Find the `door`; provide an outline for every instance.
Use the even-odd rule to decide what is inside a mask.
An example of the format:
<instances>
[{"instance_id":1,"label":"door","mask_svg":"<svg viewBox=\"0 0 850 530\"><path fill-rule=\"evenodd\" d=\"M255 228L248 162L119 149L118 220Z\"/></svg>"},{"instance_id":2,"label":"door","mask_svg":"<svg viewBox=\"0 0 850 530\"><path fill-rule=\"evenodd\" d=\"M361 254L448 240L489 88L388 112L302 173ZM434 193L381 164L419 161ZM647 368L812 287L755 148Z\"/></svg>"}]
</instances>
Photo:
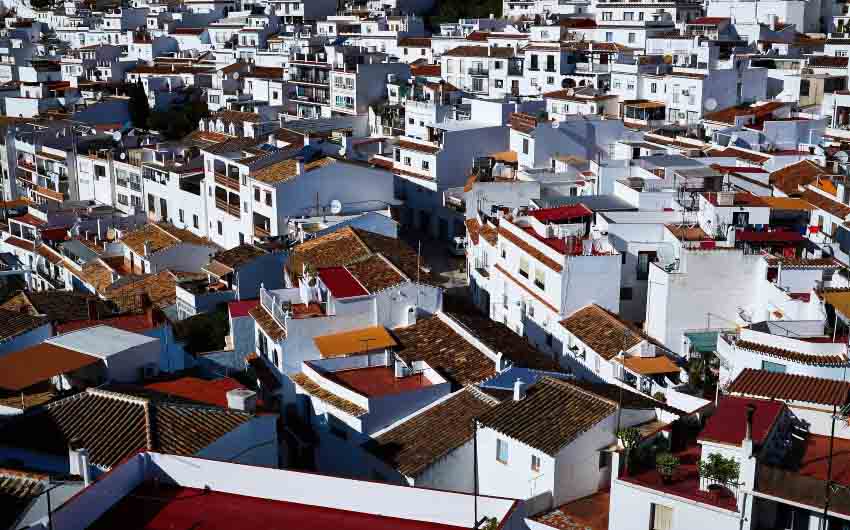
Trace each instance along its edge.
<instances>
[{"instance_id":1,"label":"door","mask_svg":"<svg viewBox=\"0 0 850 530\"><path fill-rule=\"evenodd\" d=\"M167 221L168 219L168 214L167 203L166 199L162 198L160 198L160 202L161 218L162 220Z\"/></svg>"},{"instance_id":2,"label":"door","mask_svg":"<svg viewBox=\"0 0 850 530\"><path fill-rule=\"evenodd\" d=\"M511 94L515 96L519 96L519 80L512 80L511 83Z\"/></svg>"}]
</instances>

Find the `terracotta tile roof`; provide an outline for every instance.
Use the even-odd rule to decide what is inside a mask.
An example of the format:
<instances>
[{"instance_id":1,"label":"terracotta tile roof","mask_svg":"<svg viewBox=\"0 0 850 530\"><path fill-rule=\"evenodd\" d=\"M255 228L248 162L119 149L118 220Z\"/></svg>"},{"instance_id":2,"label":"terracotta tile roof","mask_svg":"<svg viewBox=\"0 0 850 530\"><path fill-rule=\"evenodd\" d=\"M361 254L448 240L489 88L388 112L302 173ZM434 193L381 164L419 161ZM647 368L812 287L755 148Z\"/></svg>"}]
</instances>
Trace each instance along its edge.
<instances>
[{"instance_id":1,"label":"terracotta tile roof","mask_svg":"<svg viewBox=\"0 0 850 530\"><path fill-rule=\"evenodd\" d=\"M16 312L4 309L0 309L0 342L8 340L37 328L47 323L47 319L40 316L34 316L27 313Z\"/></svg>"},{"instance_id":2,"label":"terracotta tile roof","mask_svg":"<svg viewBox=\"0 0 850 530\"><path fill-rule=\"evenodd\" d=\"M72 273L77 276L86 283L90 285L99 293L105 293L109 286L113 284L113 270L99 259L95 259L83 265L80 271L71 269Z\"/></svg>"},{"instance_id":3,"label":"terracotta tile roof","mask_svg":"<svg viewBox=\"0 0 850 530\"><path fill-rule=\"evenodd\" d=\"M324 389L317 384L304 374L300 372L289 376L294 383L308 394L352 416L357 417L365 415L368 411L353 403Z\"/></svg>"},{"instance_id":4,"label":"terracotta tile roof","mask_svg":"<svg viewBox=\"0 0 850 530\"><path fill-rule=\"evenodd\" d=\"M271 314L260 305L258 305L250 310L249 314L257 323L260 327L273 341L277 342L286 337L286 332L274 319Z\"/></svg>"},{"instance_id":5,"label":"terracotta tile roof","mask_svg":"<svg viewBox=\"0 0 850 530\"><path fill-rule=\"evenodd\" d=\"M211 145L203 146L201 149L205 152L216 155L221 155L229 153L237 153L254 146L261 142L251 137L241 137L237 138L227 137L227 139Z\"/></svg>"},{"instance_id":6,"label":"terracotta tile roof","mask_svg":"<svg viewBox=\"0 0 850 530\"><path fill-rule=\"evenodd\" d=\"M843 265L834 258L816 258L808 259L790 258L782 256L771 255L764 258L770 266L781 266L786 269L834 269L843 268Z\"/></svg>"},{"instance_id":7,"label":"terracotta tile roof","mask_svg":"<svg viewBox=\"0 0 850 530\"><path fill-rule=\"evenodd\" d=\"M644 332L633 325L622 320L614 314L595 304L591 304L576 311L560 322L563 327L605 359L609 360L618 355L620 351L627 350L637 345L644 339L654 343Z\"/></svg>"},{"instance_id":8,"label":"terracotta tile roof","mask_svg":"<svg viewBox=\"0 0 850 530\"><path fill-rule=\"evenodd\" d=\"M423 65L411 66L411 74L415 76L432 77L439 77L441 74L441 65L437 64L425 64Z\"/></svg>"},{"instance_id":9,"label":"terracotta tile roof","mask_svg":"<svg viewBox=\"0 0 850 530\"><path fill-rule=\"evenodd\" d=\"M556 272L560 273L563 269L563 266L544 254L542 251L536 249L530 244L523 240L519 237L501 226L498 229L498 234L502 237L510 242L535 259Z\"/></svg>"},{"instance_id":10,"label":"terracotta tile roof","mask_svg":"<svg viewBox=\"0 0 850 530\"><path fill-rule=\"evenodd\" d=\"M405 476L414 477L425 471L428 467L464 444L471 439L474 433L473 419L498 403L473 387L466 387L382 434L364 445L366 449L376 455Z\"/></svg>"},{"instance_id":11,"label":"terracotta tile roof","mask_svg":"<svg viewBox=\"0 0 850 530\"><path fill-rule=\"evenodd\" d=\"M239 267L252 261L256 258L268 253L264 250L251 244L244 244L216 254L211 261L211 263L217 263L232 271Z\"/></svg>"},{"instance_id":12,"label":"terracotta tile roof","mask_svg":"<svg viewBox=\"0 0 850 530\"><path fill-rule=\"evenodd\" d=\"M243 77L258 78L277 80L281 80L284 73L284 69L280 67L275 67L257 66L253 65L251 71L244 74Z\"/></svg>"},{"instance_id":13,"label":"terracotta tile roof","mask_svg":"<svg viewBox=\"0 0 850 530\"><path fill-rule=\"evenodd\" d=\"M54 376L75 371L83 367L98 363L99 359L93 356L71 350L45 342L3 355L0 359L0 388L11 391L19 391L50 379Z\"/></svg>"},{"instance_id":14,"label":"terracotta tile roof","mask_svg":"<svg viewBox=\"0 0 850 530\"><path fill-rule=\"evenodd\" d=\"M376 254L380 254L404 275L414 281L419 278L422 283L435 284L436 280L427 272L420 269L417 275L417 252L401 240L350 227L345 227L325 235L297 245L292 251L286 268L295 282L301 277L304 265L314 270L330 267L348 266L366 260ZM386 282L395 280L394 276L388 273L384 267L369 269L377 261L370 261L362 267L354 266L367 282L372 282L374 286L386 286ZM375 274L380 270L380 275Z\"/></svg>"},{"instance_id":15,"label":"terracotta tile roof","mask_svg":"<svg viewBox=\"0 0 850 530\"><path fill-rule=\"evenodd\" d=\"M25 240L14 236L8 236L3 242L29 252L34 252L35 247L34 243Z\"/></svg>"},{"instance_id":16,"label":"terracotta tile roof","mask_svg":"<svg viewBox=\"0 0 850 530\"><path fill-rule=\"evenodd\" d=\"M843 366L847 364L848 360L845 355L819 355L804 353L773 347L763 345L743 340L739 340L735 343L735 347L802 364L816 366Z\"/></svg>"},{"instance_id":17,"label":"terracotta tile roof","mask_svg":"<svg viewBox=\"0 0 850 530\"><path fill-rule=\"evenodd\" d=\"M313 341L323 358L339 357L369 350L376 350L394 347L399 345L383 326L372 326L353 330L314 337Z\"/></svg>"},{"instance_id":18,"label":"terracotta tile roof","mask_svg":"<svg viewBox=\"0 0 850 530\"><path fill-rule=\"evenodd\" d=\"M714 148L708 150L708 156L713 157L724 157L735 158L757 164L763 164L769 161L770 157L757 154L731 147L727 147L722 149Z\"/></svg>"},{"instance_id":19,"label":"terracotta tile roof","mask_svg":"<svg viewBox=\"0 0 850 530\"><path fill-rule=\"evenodd\" d=\"M399 273L397 269L389 263L389 261L380 254L374 254L363 260L351 263L346 267L351 274L371 293L375 293L403 282L407 281L406 277Z\"/></svg>"},{"instance_id":20,"label":"terracotta tile roof","mask_svg":"<svg viewBox=\"0 0 850 530\"><path fill-rule=\"evenodd\" d=\"M681 241L700 241L713 239L698 226L689 227L682 225L666 225L666 227L674 237Z\"/></svg>"},{"instance_id":21,"label":"terracotta tile roof","mask_svg":"<svg viewBox=\"0 0 850 530\"><path fill-rule=\"evenodd\" d=\"M544 377L527 390L525 397L519 401L507 400L479 416L478 420L481 424L531 447L553 456L565 446L617 411L616 403L599 397L564 381L548 377Z\"/></svg>"},{"instance_id":22,"label":"terracotta tile roof","mask_svg":"<svg viewBox=\"0 0 850 530\"><path fill-rule=\"evenodd\" d=\"M728 393L770 399L776 399L786 401L796 401L836 406L840 408L847 403L850 396L850 383L841 381L787 373L772 372L747 368L740 373L727 389Z\"/></svg>"},{"instance_id":23,"label":"terracotta tile roof","mask_svg":"<svg viewBox=\"0 0 850 530\"><path fill-rule=\"evenodd\" d=\"M182 243L206 246L215 246L208 240L198 236L189 230L181 229L166 223L149 223L127 233L119 240L139 256L145 256L144 243L148 242L150 255Z\"/></svg>"},{"instance_id":24,"label":"terracotta tile roof","mask_svg":"<svg viewBox=\"0 0 850 530\"><path fill-rule=\"evenodd\" d=\"M393 333L400 344L400 349L395 353L407 363L424 361L457 387L478 383L496 374L495 362L463 338L435 315L427 318L421 319L411 326L393 329Z\"/></svg>"},{"instance_id":25,"label":"terracotta tile roof","mask_svg":"<svg viewBox=\"0 0 850 530\"><path fill-rule=\"evenodd\" d=\"M444 53L444 56L453 57L484 58L500 58L504 59L514 57L515 53L512 47L491 48L484 46L479 46L471 45L469 46L462 46L456 47Z\"/></svg>"},{"instance_id":26,"label":"terracotta tile roof","mask_svg":"<svg viewBox=\"0 0 850 530\"><path fill-rule=\"evenodd\" d=\"M47 222L29 213L27 213L22 215L11 217L7 220L17 222L29 225L34 227L38 227L46 224Z\"/></svg>"},{"instance_id":27,"label":"terracotta tile roof","mask_svg":"<svg viewBox=\"0 0 850 530\"><path fill-rule=\"evenodd\" d=\"M274 184L289 181L298 175L298 164L296 160L292 159L286 159L269 165L257 170L251 172L250 176L255 180L268 184Z\"/></svg>"},{"instance_id":28,"label":"terracotta tile roof","mask_svg":"<svg viewBox=\"0 0 850 530\"><path fill-rule=\"evenodd\" d=\"M124 279L107 288L105 294L106 298L113 302L122 310L130 310L139 309L139 304L149 302L160 309L176 303L176 286L179 279L199 279L207 276L205 274L191 273L189 277L184 274L168 270L164 270L154 275L147 275Z\"/></svg>"},{"instance_id":29,"label":"terracotta tile roof","mask_svg":"<svg viewBox=\"0 0 850 530\"><path fill-rule=\"evenodd\" d=\"M48 486L48 477L6 469L0 468L0 528L18 528L14 525L34 501Z\"/></svg>"},{"instance_id":30,"label":"terracotta tile roof","mask_svg":"<svg viewBox=\"0 0 850 530\"><path fill-rule=\"evenodd\" d=\"M532 134L539 124L539 120L535 117L524 113L512 113L510 116L510 125L511 129L527 134Z\"/></svg>"},{"instance_id":31,"label":"terracotta tile roof","mask_svg":"<svg viewBox=\"0 0 850 530\"><path fill-rule=\"evenodd\" d=\"M20 416L0 430L0 443L11 446L31 449L51 454L67 455L69 442L75 440L89 451L92 463L103 468L110 468L125 458L141 450L157 451L183 456L191 456L252 418L250 414L234 410L146 399L120 393L91 389L84 392L50 404L43 408Z\"/></svg>"},{"instance_id":32,"label":"terracotta tile roof","mask_svg":"<svg viewBox=\"0 0 850 530\"><path fill-rule=\"evenodd\" d=\"M809 160L801 160L803 161L788 165L783 168L771 173L769 179L769 183L777 188L787 195L796 195L800 193L801 189L816 181L819 176L828 175L828 172L824 168Z\"/></svg>"},{"instance_id":33,"label":"terracotta tile roof","mask_svg":"<svg viewBox=\"0 0 850 530\"><path fill-rule=\"evenodd\" d=\"M807 189L802 194L802 198L817 208L843 220L846 220L850 215L850 206L829 198L817 192Z\"/></svg>"},{"instance_id":34,"label":"terracotta tile roof","mask_svg":"<svg viewBox=\"0 0 850 530\"><path fill-rule=\"evenodd\" d=\"M675 415L682 417L687 416L686 412L641 394L628 388L622 388L616 385L608 383L603 383L580 379L572 379L569 383L607 400L620 403L621 401L623 409L639 410L660 409Z\"/></svg>"},{"instance_id":35,"label":"terracotta tile roof","mask_svg":"<svg viewBox=\"0 0 850 530\"><path fill-rule=\"evenodd\" d=\"M772 429L774 424L786 407L782 402L728 396L720 397L718 406L699 435L698 440L703 440L739 446L744 439L746 428L746 413L748 404L755 406L751 434L753 442L758 446L764 442Z\"/></svg>"},{"instance_id":36,"label":"terracotta tile roof","mask_svg":"<svg viewBox=\"0 0 850 530\"><path fill-rule=\"evenodd\" d=\"M242 123L244 122L259 123L262 119L260 115L256 113L235 111L231 110L224 110L211 113L210 118L213 119L219 119L226 123Z\"/></svg>"},{"instance_id":37,"label":"terracotta tile roof","mask_svg":"<svg viewBox=\"0 0 850 530\"><path fill-rule=\"evenodd\" d=\"M705 114L703 119L705 120L731 124L735 124L735 117L746 116L751 116L755 119L763 119L771 116L773 112L785 106L787 103L779 102L768 102L762 105L756 106L746 105L727 108Z\"/></svg>"},{"instance_id":38,"label":"terracotta tile roof","mask_svg":"<svg viewBox=\"0 0 850 530\"><path fill-rule=\"evenodd\" d=\"M0 308L19 313L25 312L31 315L38 315L43 316L50 322L58 323L89 318L89 304L94 303L98 315L105 316L112 314L115 309L111 304L95 296L78 292L63 291L30 292L22 291L3 303Z\"/></svg>"},{"instance_id":39,"label":"terracotta tile roof","mask_svg":"<svg viewBox=\"0 0 850 530\"><path fill-rule=\"evenodd\" d=\"M465 220L465 225L467 230L467 234L471 241L474 245L478 245L481 225L477 219L472 218Z\"/></svg>"},{"instance_id":40,"label":"terracotta tile roof","mask_svg":"<svg viewBox=\"0 0 850 530\"><path fill-rule=\"evenodd\" d=\"M440 152L442 148L433 146L402 140L397 140L397 146L401 149L410 150L419 152L427 154L434 154Z\"/></svg>"},{"instance_id":41,"label":"terracotta tile roof","mask_svg":"<svg viewBox=\"0 0 850 530\"><path fill-rule=\"evenodd\" d=\"M465 309L461 310L447 310L444 314L460 325L465 330L495 352L501 352L504 358L510 361L513 366L553 372L562 372L563 370L558 362L534 347L526 340L514 332L503 323L495 321L473 309Z\"/></svg>"}]
</instances>

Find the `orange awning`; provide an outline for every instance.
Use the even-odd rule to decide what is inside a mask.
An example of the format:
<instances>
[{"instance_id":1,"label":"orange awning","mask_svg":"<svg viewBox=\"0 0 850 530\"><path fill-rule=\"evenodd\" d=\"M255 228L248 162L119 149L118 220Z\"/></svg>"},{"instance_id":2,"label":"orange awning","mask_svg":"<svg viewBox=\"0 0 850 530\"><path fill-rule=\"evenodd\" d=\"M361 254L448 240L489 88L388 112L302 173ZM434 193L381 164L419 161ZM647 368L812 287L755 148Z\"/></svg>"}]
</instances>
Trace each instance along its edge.
<instances>
[{"instance_id":1,"label":"orange awning","mask_svg":"<svg viewBox=\"0 0 850 530\"><path fill-rule=\"evenodd\" d=\"M672 373L678 373L681 369L671 360L667 356L660 355L655 357L637 357L615 358L614 360L624 365L628 370L641 375L656 375Z\"/></svg>"},{"instance_id":2,"label":"orange awning","mask_svg":"<svg viewBox=\"0 0 850 530\"><path fill-rule=\"evenodd\" d=\"M398 344L385 328L380 326L373 326L356 330L314 337L314 342L324 358L336 357L393 347Z\"/></svg>"}]
</instances>

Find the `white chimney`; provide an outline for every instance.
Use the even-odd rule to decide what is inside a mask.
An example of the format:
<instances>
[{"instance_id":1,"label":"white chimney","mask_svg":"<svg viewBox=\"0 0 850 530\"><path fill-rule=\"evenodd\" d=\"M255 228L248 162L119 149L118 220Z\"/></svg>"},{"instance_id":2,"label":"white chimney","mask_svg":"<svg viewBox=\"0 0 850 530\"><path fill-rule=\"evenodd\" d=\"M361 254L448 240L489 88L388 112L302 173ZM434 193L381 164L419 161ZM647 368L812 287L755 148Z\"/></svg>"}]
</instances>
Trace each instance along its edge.
<instances>
[{"instance_id":1,"label":"white chimney","mask_svg":"<svg viewBox=\"0 0 850 530\"><path fill-rule=\"evenodd\" d=\"M81 447L78 448L73 440L69 446L69 470L71 475L77 475L82 477L85 486L91 485L91 468L88 450Z\"/></svg>"},{"instance_id":2,"label":"white chimney","mask_svg":"<svg viewBox=\"0 0 850 530\"><path fill-rule=\"evenodd\" d=\"M150 242L146 240L145 242L144 240L143 246L144 256L149 256L151 247L150 246Z\"/></svg>"},{"instance_id":3,"label":"white chimney","mask_svg":"<svg viewBox=\"0 0 850 530\"><path fill-rule=\"evenodd\" d=\"M252 413L256 410L257 393L251 390L244 388L230 390L226 393L228 408L235 410Z\"/></svg>"},{"instance_id":4,"label":"white chimney","mask_svg":"<svg viewBox=\"0 0 850 530\"><path fill-rule=\"evenodd\" d=\"M521 401L525 397L526 391L526 384L521 379L517 379L514 383L513 396L513 401Z\"/></svg>"}]
</instances>

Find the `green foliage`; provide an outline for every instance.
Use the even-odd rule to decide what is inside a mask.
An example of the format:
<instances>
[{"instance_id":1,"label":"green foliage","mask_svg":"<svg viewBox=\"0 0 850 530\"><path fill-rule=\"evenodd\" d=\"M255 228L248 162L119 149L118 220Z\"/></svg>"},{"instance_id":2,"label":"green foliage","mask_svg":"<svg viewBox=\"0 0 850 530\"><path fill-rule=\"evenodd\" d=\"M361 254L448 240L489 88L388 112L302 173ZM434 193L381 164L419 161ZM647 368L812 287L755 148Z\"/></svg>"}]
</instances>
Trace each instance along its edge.
<instances>
[{"instance_id":1,"label":"green foliage","mask_svg":"<svg viewBox=\"0 0 850 530\"><path fill-rule=\"evenodd\" d=\"M661 474L672 475L679 466L680 462L679 458L668 452L663 452L656 455L656 467Z\"/></svg>"},{"instance_id":2,"label":"green foliage","mask_svg":"<svg viewBox=\"0 0 850 530\"><path fill-rule=\"evenodd\" d=\"M140 80L129 86L127 91L130 98L129 105L129 112L132 123L136 127L143 128L147 127L151 111L148 100Z\"/></svg>"},{"instance_id":3,"label":"green foliage","mask_svg":"<svg viewBox=\"0 0 850 530\"><path fill-rule=\"evenodd\" d=\"M502 0L440 0L436 9L433 15L427 18L428 23L432 29L438 29L440 23L447 22L455 22L461 18L487 18L492 14L497 18L501 17L502 11Z\"/></svg>"},{"instance_id":4,"label":"green foliage","mask_svg":"<svg viewBox=\"0 0 850 530\"><path fill-rule=\"evenodd\" d=\"M178 105L173 107L167 111L154 111L150 116L148 123L148 128L161 132L167 139L172 140L180 139L196 129L198 125L199 120L209 114L206 103L202 101L191 101L182 105Z\"/></svg>"},{"instance_id":5,"label":"green foliage","mask_svg":"<svg viewBox=\"0 0 850 530\"><path fill-rule=\"evenodd\" d=\"M698 464L699 475L703 478L718 483L731 486L737 485L740 474L740 465L738 461L733 458L727 458L718 453L711 453L706 460L700 460Z\"/></svg>"},{"instance_id":6,"label":"green foliage","mask_svg":"<svg viewBox=\"0 0 850 530\"><path fill-rule=\"evenodd\" d=\"M494 517L491 517L486 520L486 522L481 525L480 530L498 530L499 526L498 520Z\"/></svg>"},{"instance_id":7,"label":"green foliage","mask_svg":"<svg viewBox=\"0 0 850 530\"><path fill-rule=\"evenodd\" d=\"M219 350L225 347L225 337L229 332L229 322L226 305L222 305L213 312L196 315L175 323L174 328L175 338L185 344L186 351L193 354Z\"/></svg>"},{"instance_id":8,"label":"green foliage","mask_svg":"<svg viewBox=\"0 0 850 530\"><path fill-rule=\"evenodd\" d=\"M662 392L658 391L653 395L653 399L666 404L667 400L666 395Z\"/></svg>"},{"instance_id":9,"label":"green foliage","mask_svg":"<svg viewBox=\"0 0 850 530\"><path fill-rule=\"evenodd\" d=\"M617 432L617 436L625 449L630 450L639 444L641 440L641 436L639 430L633 427L621 429Z\"/></svg>"}]
</instances>

